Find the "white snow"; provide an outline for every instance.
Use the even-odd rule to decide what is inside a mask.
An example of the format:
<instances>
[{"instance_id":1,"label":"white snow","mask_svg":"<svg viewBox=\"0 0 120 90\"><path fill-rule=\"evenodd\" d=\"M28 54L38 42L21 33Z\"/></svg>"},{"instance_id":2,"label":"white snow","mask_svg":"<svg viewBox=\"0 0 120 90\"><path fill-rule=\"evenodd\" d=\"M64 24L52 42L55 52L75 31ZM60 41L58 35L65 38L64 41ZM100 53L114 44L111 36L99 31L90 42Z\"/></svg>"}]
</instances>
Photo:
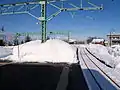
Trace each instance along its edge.
<instances>
[{"instance_id":1,"label":"white snow","mask_svg":"<svg viewBox=\"0 0 120 90\"><path fill-rule=\"evenodd\" d=\"M100 71L102 70L103 71L113 80L119 85L120 85L120 57L119 53L120 49L120 47L118 44L117 46L115 45L111 47L107 47L102 45L96 44L91 44L87 45L76 45L74 46L78 47L79 51L79 56L81 68L82 68L83 72L84 75L90 90L99 90L96 85L96 84L90 75L88 69L86 68L90 67L89 68L92 72L95 77L100 85L106 90L119 90L117 86L112 82L110 81L112 80L108 79L109 78L105 76L107 75L102 74L104 73ZM99 61L94 57L90 54L89 54L85 48L86 48L93 54L97 57L102 60L107 64L113 67L115 66L113 65L117 66L115 68L111 68L107 66ZM85 50L85 51L89 57L88 59L88 56L87 58L83 50ZM89 58L96 64L96 65L93 64L89 59ZM83 60L81 57L81 53L84 59L84 62ZM97 65L101 70L100 70L95 66ZM84 63L85 60L86 64ZM87 63L87 67L86 65Z\"/></svg>"},{"instance_id":2,"label":"white snow","mask_svg":"<svg viewBox=\"0 0 120 90\"><path fill-rule=\"evenodd\" d=\"M100 42L103 42L105 40L103 39L94 39L93 38L92 43Z\"/></svg>"},{"instance_id":3,"label":"white snow","mask_svg":"<svg viewBox=\"0 0 120 90\"><path fill-rule=\"evenodd\" d=\"M120 57L118 58L119 60L118 64L119 62L119 64L116 65L116 68L120 68L120 61Z\"/></svg>"},{"instance_id":4,"label":"white snow","mask_svg":"<svg viewBox=\"0 0 120 90\"><path fill-rule=\"evenodd\" d=\"M109 53L114 59L114 61L116 68L120 68L120 45L112 45L112 46L107 48Z\"/></svg>"},{"instance_id":5,"label":"white snow","mask_svg":"<svg viewBox=\"0 0 120 90\"><path fill-rule=\"evenodd\" d=\"M41 43L41 40L35 40L37 41L33 41L17 46L16 45L13 49L13 55L8 56L8 57L2 59L7 59L11 60L15 62L60 62L75 63L77 62L76 57L76 52L73 48L72 46L65 42L60 40L49 40L44 43ZM19 56L18 53L18 46L19 48Z\"/></svg>"},{"instance_id":6,"label":"white snow","mask_svg":"<svg viewBox=\"0 0 120 90\"><path fill-rule=\"evenodd\" d=\"M0 58L2 58L12 54L12 49L11 48L7 48L2 46L0 46Z\"/></svg>"},{"instance_id":7,"label":"white snow","mask_svg":"<svg viewBox=\"0 0 120 90\"><path fill-rule=\"evenodd\" d=\"M69 39L69 42L75 42L77 40L73 39Z\"/></svg>"},{"instance_id":8,"label":"white snow","mask_svg":"<svg viewBox=\"0 0 120 90\"><path fill-rule=\"evenodd\" d=\"M99 44L90 44L89 46L88 44L88 48L87 46L88 50L91 50L89 51L101 60L105 62L107 64L113 67L115 66L115 62L113 57L108 53L108 49L104 46Z\"/></svg>"},{"instance_id":9,"label":"white snow","mask_svg":"<svg viewBox=\"0 0 120 90\"><path fill-rule=\"evenodd\" d=\"M108 54L108 51L105 46L98 44L89 44L88 48L89 47L92 51L92 52L102 54Z\"/></svg>"},{"instance_id":10,"label":"white snow","mask_svg":"<svg viewBox=\"0 0 120 90\"><path fill-rule=\"evenodd\" d=\"M119 85L120 85L120 81L119 72L113 68L110 68L105 65L97 60L97 59L87 52L86 49L84 49L84 47L80 48L79 49L80 52L81 50L82 56L84 56L84 60L89 68L91 70L95 77L98 81L98 82L101 86L102 87L106 90L111 90L109 89L116 90L116 89L111 89L115 87L112 86L115 85L116 88L119 88L117 87L116 86L113 82L110 81L112 80L107 79L109 78L105 76L107 75L102 74L104 73L100 71L102 70L103 71L113 80ZM79 59L81 60L81 63L80 64L83 70L83 72L85 75L86 80L87 78L88 84L91 84L89 85L93 87L91 88L95 88L95 83L93 86L91 82L94 81L90 79L92 78L88 75L90 73L88 72L86 74L86 71L88 71L86 65L84 64L83 59ZM83 48L85 51L89 57L88 59L86 56L82 50L83 50ZM95 64L92 63L89 59L89 58L94 62ZM99 67L98 69L96 66L96 65ZM99 89L95 89L95 90L97 90ZM94 90L94 89L90 89L93 90ZM109 83L110 82L112 83Z\"/></svg>"},{"instance_id":11,"label":"white snow","mask_svg":"<svg viewBox=\"0 0 120 90\"><path fill-rule=\"evenodd\" d=\"M98 44L90 44L88 45L79 45L76 47L88 48L86 49L91 50L89 51L101 60L103 61L107 64L113 67L116 67L114 68L120 70L120 45L113 45L110 47L105 46Z\"/></svg>"},{"instance_id":12,"label":"white snow","mask_svg":"<svg viewBox=\"0 0 120 90\"><path fill-rule=\"evenodd\" d=\"M84 44L80 45L81 44L77 45L74 45L74 46L79 48L80 47L87 48L90 52L101 60L105 62L107 64L113 67L120 68L120 45L112 45L111 47L105 46L98 44L91 44L87 45L89 44L83 45Z\"/></svg>"},{"instance_id":13,"label":"white snow","mask_svg":"<svg viewBox=\"0 0 120 90\"><path fill-rule=\"evenodd\" d=\"M114 57L120 56L120 46L118 45L112 45L111 47L107 47L108 51L109 54Z\"/></svg>"}]
</instances>

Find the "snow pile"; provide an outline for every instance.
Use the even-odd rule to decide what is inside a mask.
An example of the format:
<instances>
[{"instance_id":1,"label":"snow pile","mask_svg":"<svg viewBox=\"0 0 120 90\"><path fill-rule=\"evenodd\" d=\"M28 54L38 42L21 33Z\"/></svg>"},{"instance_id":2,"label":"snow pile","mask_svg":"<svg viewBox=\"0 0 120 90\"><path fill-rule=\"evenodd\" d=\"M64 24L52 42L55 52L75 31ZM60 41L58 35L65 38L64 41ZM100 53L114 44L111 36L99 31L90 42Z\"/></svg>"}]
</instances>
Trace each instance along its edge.
<instances>
[{"instance_id":1,"label":"snow pile","mask_svg":"<svg viewBox=\"0 0 120 90\"><path fill-rule=\"evenodd\" d=\"M108 48L110 54L114 57L114 61L115 61L116 68L120 68L120 45L112 45L112 46Z\"/></svg>"},{"instance_id":2,"label":"snow pile","mask_svg":"<svg viewBox=\"0 0 120 90\"><path fill-rule=\"evenodd\" d=\"M18 46L15 46L13 50L13 55L11 55L3 59L8 59L13 61L16 62L60 62L75 63L77 62L76 57L76 53L74 49L67 43L63 41L59 40L49 40L44 43L40 43L42 42L39 40L35 40L37 41L33 41L20 45L19 46L19 56L18 53Z\"/></svg>"},{"instance_id":3,"label":"snow pile","mask_svg":"<svg viewBox=\"0 0 120 90\"><path fill-rule=\"evenodd\" d=\"M105 54L109 54L107 48L105 46L98 44L89 44L88 46L90 50L92 50L93 53Z\"/></svg>"},{"instance_id":4,"label":"snow pile","mask_svg":"<svg viewBox=\"0 0 120 90\"><path fill-rule=\"evenodd\" d=\"M120 68L120 57L116 57L115 60L116 68Z\"/></svg>"},{"instance_id":5,"label":"snow pile","mask_svg":"<svg viewBox=\"0 0 120 90\"><path fill-rule=\"evenodd\" d=\"M88 44L88 48L87 46L88 50L91 50L89 51L101 60L103 61L108 65L109 65L113 67L115 66L115 63L113 57L109 54L108 50L105 46L98 44L90 44L89 46Z\"/></svg>"},{"instance_id":6,"label":"snow pile","mask_svg":"<svg viewBox=\"0 0 120 90\"><path fill-rule=\"evenodd\" d=\"M111 51L113 52L109 53L115 57L120 56L120 45L113 45L111 46L112 50ZM110 50L109 49L109 51L110 51Z\"/></svg>"},{"instance_id":7,"label":"snow pile","mask_svg":"<svg viewBox=\"0 0 120 90\"><path fill-rule=\"evenodd\" d=\"M12 49L11 48L7 48L2 46L0 46L0 58L2 58L12 54Z\"/></svg>"}]
</instances>

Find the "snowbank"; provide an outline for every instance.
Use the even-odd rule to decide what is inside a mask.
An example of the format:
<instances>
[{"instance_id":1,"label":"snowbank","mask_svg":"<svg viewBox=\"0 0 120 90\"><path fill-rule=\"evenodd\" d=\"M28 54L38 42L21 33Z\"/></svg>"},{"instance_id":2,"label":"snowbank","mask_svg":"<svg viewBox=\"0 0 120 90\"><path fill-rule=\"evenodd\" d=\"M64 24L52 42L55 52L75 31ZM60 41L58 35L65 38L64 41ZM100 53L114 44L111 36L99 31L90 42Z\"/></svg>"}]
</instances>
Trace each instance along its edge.
<instances>
[{"instance_id":1,"label":"snowbank","mask_svg":"<svg viewBox=\"0 0 120 90\"><path fill-rule=\"evenodd\" d=\"M13 55L7 57L4 59L8 59L11 60L15 62L60 62L75 63L77 62L76 57L76 53L74 49L67 43L63 41L59 40L49 40L44 43L40 43L42 42L39 40L35 40L37 41L33 41L20 45L19 46L19 58L18 55L18 46L14 47L13 51Z\"/></svg>"},{"instance_id":2,"label":"snowbank","mask_svg":"<svg viewBox=\"0 0 120 90\"><path fill-rule=\"evenodd\" d=\"M110 47L108 47L109 54L113 57L114 57L114 61L115 61L116 68L120 68L120 45L113 45Z\"/></svg>"},{"instance_id":3,"label":"snowbank","mask_svg":"<svg viewBox=\"0 0 120 90\"><path fill-rule=\"evenodd\" d=\"M90 44L89 46L88 44L88 48L87 46L88 50L91 50L89 51L101 60L103 61L108 65L109 65L113 67L115 66L115 62L113 57L109 54L108 50L105 46L98 44Z\"/></svg>"},{"instance_id":4,"label":"snowbank","mask_svg":"<svg viewBox=\"0 0 120 90\"><path fill-rule=\"evenodd\" d=\"M91 49L93 53L105 54L109 54L108 51L105 46L98 44L90 44L88 45L89 49Z\"/></svg>"},{"instance_id":5,"label":"snowbank","mask_svg":"<svg viewBox=\"0 0 120 90\"><path fill-rule=\"evenodd\" d=\"M120 57L118 57L115 59L116 63L116 68L120 68Z\"/></svg>"},{"instance_id":6,"label":"snowbank","mask_svg":"<svg viewBox=\"0 0 120 90\"><path fill-rule=\"evenodd\" d=\"M7 48L3 46L0 46L0 58L2 58L12 54L12 49L11 48Z\"/></svg>"},{"instance_id":7,"label":"snowbank","mask_svg":"<svg viewBox=\"0 0 120 90\"><path fill-rule=\"evenodd\" d=\"M120 56L120 45L113 45L111 46L112 50L112 55L114 55L114 57Z\"/></svg>"}]
</instances>

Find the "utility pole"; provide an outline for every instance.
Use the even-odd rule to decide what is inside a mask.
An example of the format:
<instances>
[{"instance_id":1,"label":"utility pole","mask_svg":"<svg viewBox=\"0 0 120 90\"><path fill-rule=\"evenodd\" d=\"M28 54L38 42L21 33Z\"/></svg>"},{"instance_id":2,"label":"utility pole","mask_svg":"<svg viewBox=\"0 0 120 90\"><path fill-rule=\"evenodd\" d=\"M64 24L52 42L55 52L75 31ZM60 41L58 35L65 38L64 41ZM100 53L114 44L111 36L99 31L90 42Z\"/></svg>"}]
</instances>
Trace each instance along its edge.
<instances>
[{"instance_id":1,"label":"utility pole","mask_svg":"<svg viewBox=\"0 0 120 90\"><path fill-rule=\"evenodd\" d=\"M109 43L111 47L112 44L112 33L115 32L115 28L112 28L110 31L110 38L109 36L110 41Z\"/></svg>"},{"instance_id":2,"label":"utility pole","mask_svg":"<svg viewBox=\"0 0 120 90\"><path fill-rule=\"evenodd\" d=\"M42 37L42 43L46 41L46 29L47 25L45 24L47 24L46 17L47 19L46 14L47 1L46 0L44 1L40 1L41 7L41 23Z\"/></svg>"},{"instance_id":3,"label":"utility pole","mask_svg":"<svg viewBox=\"0 0 120 90\"><path fill-rule=\"evenodd\" d=\"M68 30L68 43L70 39L70 32Z\"/></svg>"},{"instance_id":4,"label":"utility pole","mask_svg":"<svg viewBox=\"0 0 120 90\"><path fill-rule=\"evenodd\" d=\"M110 48L112 44L111 35L112 37L111 32L110 30L110 32Z\"/></svg>"},{"instance_id":5,"label":"utility pole","mask_svg":"<svg viewBox=\"0 0 120 90\"><path fill-rule=\"evenodd\" d=\"M42 43L44 43L45 42L47 37L45 36L47 36L46 32L48 31L46 31L47 27L47 22L51 20L62 12L67 11L69 12L81 10L103 10L103 6L101 5L102 6L98 6L92 3L88 0L86 0L87 2L91 7L83 7L83 0L80 1L80 5L79 6L75 5L72 3L68 2L64 0L37 0L35 1L31 1L31 2L29 1L25 2L21 2L9 4L1 4L0 7L0 15L4 15L17 14L27 14L35 18L41 22L41 32L42 30L41 35ZM57 9L58 9L58 11L49 16L47 16L47 6L49 5ZM40 6L41 4L41 13L40 11L41 15L40 17L37 17L30 12L30 11L35 9L36 8ZM67 7L66 4L70 6L70 8ZM59 6L58 7L57 2L59 2Z\"/></svg>"}]
</instances>

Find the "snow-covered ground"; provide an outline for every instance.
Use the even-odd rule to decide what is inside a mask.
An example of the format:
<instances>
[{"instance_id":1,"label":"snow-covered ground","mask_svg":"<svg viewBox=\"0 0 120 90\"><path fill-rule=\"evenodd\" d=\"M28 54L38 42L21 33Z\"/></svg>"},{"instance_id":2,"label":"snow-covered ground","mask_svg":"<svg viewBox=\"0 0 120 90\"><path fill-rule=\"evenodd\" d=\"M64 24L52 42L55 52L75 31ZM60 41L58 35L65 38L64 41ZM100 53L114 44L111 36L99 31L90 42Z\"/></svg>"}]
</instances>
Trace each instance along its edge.
<instances>
[{"instance_id":1,"label":"snow-covered ground","mask_svg":"<svg viewBox=\"0 0 120 90\"><path fill-rule=\"evenodd\" d=\"M110 67L115 67L115 63L114 58L109 52L109 49L106 47L102 45L96 44L89 44L87 47L87 48L90 52L101 60L105 62L106 64L112 66Z\"/></svg>"},{"instance_id":2,"label":"snow-covered ground","mask_svg":"<svg viewBox=\"0 0 120 90\"><path fill-rule=\"evenodd\" d=\"M116 83L120 86L120 74L119 76L120 70L120 46L118 45L114 45L110 47L102 46L104 45L94 44L91 44L87 45L74 45L80 49L82 48L83 50L84 48L87 54L96 65L98 65L98 66L101 70L100 70L92 63L89 62L91 61L87 58L86 57L84 53L82 52L84 58L86 63L91 70L95 77L103 88L106 90L116 90L114 87L115 86L117 88L115 84L108 79L107 78L106 75L102 74L101 69L103 71ZM80 64L83 70L84 74L85 77L89 87L93 89L90 89L93 90L95 89L94 88L97 88L98 87L94 84L93 86L92 83L94 83L93 78L92 80L91 77L88 72L88 70L81 57L79 57L80 61L81 61ZM99 61L94 57L90 54L89 54L85 48L86 48L95 56L106 63L107 64L113 67L114 68L111 68L107 66ZM97 75L96 76L96 72L99 72L102 76L100 77L99 78L99 74ZM108 83L109 81L111 84L111 85ZM107 79L105 80L104 78L105 78ZM117 90L120 90L118 88ZM107 85L109 84L110 86ZM105 77L103 78L101 77ZM112 89L113 88L115 89ZM95 90L98 90L96 89Z\"/></svg>"},{"instance_id":3,"label":"snow-covered ground","mask_svg":"<svg viewBox=\"0 0 120 90\"><path fill-rule=\"evenodd\" d=\"M86 45L86 48L93 54L101 60L105 62L107 64L113 67L120 68L120 45L114 45L110 47L102 46L104 45L94 44L88 44L90 45Z\"/></svg>"},{"instance_id":4,"label":"snow-covered ground","mask_svg":"<svg viewBox=\"0 0 120 90\"><path fill-rule=\"evenodd\" d=\"M8 48L6 47L0 46L0 58L7 57L5 56L12 55L12 48Z\"/></svg>"},{"instance_id":5,"label":"snow-covered ground","mask_svg":"<svg viewBox=\"0 0 120 90\"><path fill-rule=\"evenodd\" d=\"M112 45L110 49L110 47L108 47L108 51L111 56L113 57L115 62L116 68L120 68L120 45Z\"/></svg>"},{"instance_id":6,"label":"snow-covered ground","mask_svg":"<svg viewBox=\"0 0 120 90\"><path fill-rule=\"evenodd\" d=\"M111 47L105 46L98 44L85 44L87 45L81 44L77 44L79 45L72 45L74 46L80 48L78 47L83 47L87 48L90 52L101 60L104 61L104 62L112 67L116 68L114 69L119 69L120 72L120 45L112 45Z\"/></svg>"},{"instance_id":7,"label":"snow-covered ground","mask_svg":"<svg viewBox=\"0 0 120 90\"><path fill-rule=\"evenodd\" d=\"M98 85L95 84L99 83L99 84L102 89L103 90L119 90L119 87L114 84L116 83L113 83L113 81L115 82L120 86L120 81L119 72L114 69L115 68L110 68L105 65L104 64L100 62L94 57L89 53L88 52L84 47L80 47L79 50L80 54L79 52L79 58L81 62L80 63L81 66L86 80L88 84L90 90L102 90L100 89L99 89ZM90 71L89 73L88 67L97 81L97 83L95 82L93 76L92 78ZM108 76L113 80L112 82L108 77ZM86 55L87 53L88 57ZM104 74L105 73L107 74Z\"/></svg>"},{"instance_id":8,"label":"snow-covered ground","mask_svg":"<svg viewBox=\"0 0 120 90\"><path fill-rule=\"evenodd\" d=\"M76 53L75 48L72 47L72 46L65 42L60 40L49 40L44 43L41 43L41 40L34 40L36 41L32 41L18 46L14 46L12 53L12 55L10 55L4 58L0 58L3 60L11 60L15 62L62 62L73 63L77 63L76 57Z\"/></svg>"},{"instance_id":9,"label":"snow-covered ground","mask_svg":"<svg viewBox=\"0 0 120 90\"><path fill-rule=\"evenodd\" d=\"M93 54L101 60L102 60L107 64L113 67L120 68L120 45L114 45L110 47L106 47L102 45L97 44L81 45L72 45L72 46L65 42L60 40L49 40L46 42L42 44L41 45L41 40L36 40L17 46L12 46L0 47L0 59L5 60L5 59L10 60L12 60L16 62L28 62L26 61L32 62L30 61L37 62L46 62L44 61L53 62L76 62L76 47L85 47ZM18 52L19 50L19 54Z\"/></svg>"}]
</instances>

